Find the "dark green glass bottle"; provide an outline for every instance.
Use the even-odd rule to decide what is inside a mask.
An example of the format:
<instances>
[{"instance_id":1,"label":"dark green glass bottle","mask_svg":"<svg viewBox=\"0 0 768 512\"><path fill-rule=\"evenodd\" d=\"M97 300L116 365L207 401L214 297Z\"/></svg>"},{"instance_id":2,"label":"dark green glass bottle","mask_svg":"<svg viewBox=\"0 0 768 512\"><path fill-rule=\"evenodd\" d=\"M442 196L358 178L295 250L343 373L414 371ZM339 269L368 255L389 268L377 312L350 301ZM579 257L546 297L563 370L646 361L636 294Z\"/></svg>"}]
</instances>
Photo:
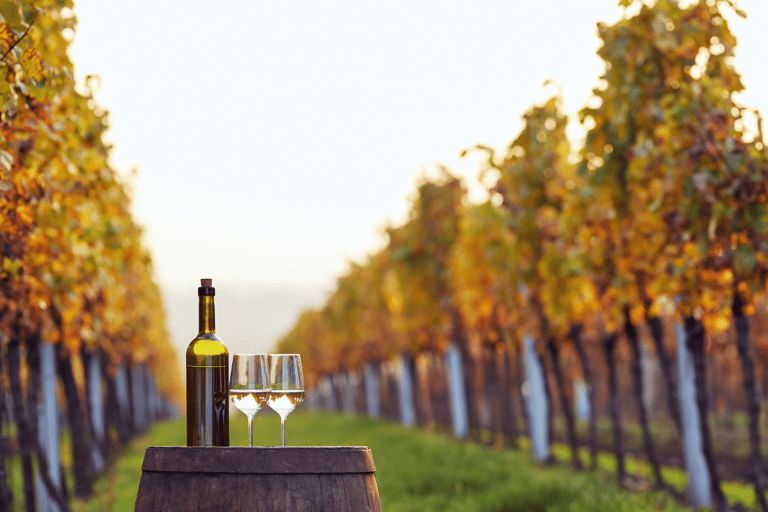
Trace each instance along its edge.
<instances>
[{"instance_id":1,"label":"dark green glass bottle","mask_svg":"<svg viewBox=\"0 0 768 512\"><path fill-rule=\"evenodd\" d=\"M187 446L229 446L228 376L228 351L221 339L215 333L215 311L214 302L215 290L210 279L202 279L198 289L199 303L199 334L190 344L186 352L187 439Z\"/></svg>"}]
</instances>

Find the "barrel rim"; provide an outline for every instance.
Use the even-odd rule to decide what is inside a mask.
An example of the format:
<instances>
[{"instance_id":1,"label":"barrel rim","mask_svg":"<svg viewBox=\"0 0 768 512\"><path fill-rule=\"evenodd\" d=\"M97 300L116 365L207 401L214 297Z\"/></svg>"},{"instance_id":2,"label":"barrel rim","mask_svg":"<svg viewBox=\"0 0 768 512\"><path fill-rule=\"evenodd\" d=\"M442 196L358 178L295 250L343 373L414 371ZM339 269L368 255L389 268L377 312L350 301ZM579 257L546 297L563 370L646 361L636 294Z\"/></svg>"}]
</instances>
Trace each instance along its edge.
<instances>
[{"instance_id":1,"label":"barrel rim","mask_svg":"<svg viewBox=\"0 0 768 512\"><path fill-rule=\"evenodd\" d=\"M153 446L147 448L142 466L142 472L179 473L265 474L328 474L375 473L375 467L370 448L363 446L282 447L161 447Z\"/></svg>"}]
</instances>

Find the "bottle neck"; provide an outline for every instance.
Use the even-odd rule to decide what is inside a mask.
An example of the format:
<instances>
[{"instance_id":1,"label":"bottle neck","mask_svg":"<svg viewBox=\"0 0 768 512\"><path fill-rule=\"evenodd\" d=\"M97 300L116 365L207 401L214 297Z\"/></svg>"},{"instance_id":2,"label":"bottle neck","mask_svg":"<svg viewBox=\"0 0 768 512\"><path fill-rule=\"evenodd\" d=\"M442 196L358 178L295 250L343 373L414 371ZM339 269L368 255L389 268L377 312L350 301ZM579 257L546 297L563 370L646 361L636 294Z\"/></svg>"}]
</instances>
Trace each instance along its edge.
<instances>
[{"instance_id":1,"label":"bottle neck","mask_svg":"<svg viewBox=\"0 0 768 512\"><path fill-rule=\"evenodd\" d=\"M208 333L215 333L215 314L214 297L206 295L199 297L199 334Z\"/></svg>"}]
</instances>

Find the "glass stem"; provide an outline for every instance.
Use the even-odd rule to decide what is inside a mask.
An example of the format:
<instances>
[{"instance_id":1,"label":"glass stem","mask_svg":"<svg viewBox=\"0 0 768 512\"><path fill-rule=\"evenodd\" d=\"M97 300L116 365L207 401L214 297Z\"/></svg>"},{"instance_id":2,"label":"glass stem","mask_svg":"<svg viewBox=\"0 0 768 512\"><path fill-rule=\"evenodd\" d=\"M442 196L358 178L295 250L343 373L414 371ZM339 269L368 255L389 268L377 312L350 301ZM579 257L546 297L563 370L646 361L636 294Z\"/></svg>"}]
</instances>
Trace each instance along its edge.
<instances>
[{"instance_id":1,"label":"glass stem","mask_svg":"<svg viewBox=\"0 0 768 512\"><path fill-rule=\"evenodd\" d=\"M282 447L286 447L285 427L285 420L287 420L283 417L281 417L281 425L282 443Z\"/></svg>"},{"instance_id":2,"label":"glass stem","mask_svg":"<svg viewBox=\"0 0 768 512\"><path fill-rule=\"evenodd\" d=\"M248 416L248 429L249 447L253 447L253 427L252 429L253 416Z\"/></svg>"}]
</instances>

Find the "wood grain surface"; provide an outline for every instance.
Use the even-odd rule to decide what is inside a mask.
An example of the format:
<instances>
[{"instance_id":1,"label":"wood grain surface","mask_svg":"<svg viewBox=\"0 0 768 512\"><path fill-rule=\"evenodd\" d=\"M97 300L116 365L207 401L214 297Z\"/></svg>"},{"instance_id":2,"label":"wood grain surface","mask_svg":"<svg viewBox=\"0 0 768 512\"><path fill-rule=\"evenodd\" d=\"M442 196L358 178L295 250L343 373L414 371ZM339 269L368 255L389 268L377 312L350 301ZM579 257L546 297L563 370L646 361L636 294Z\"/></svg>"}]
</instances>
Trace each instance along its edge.
<instances>
[{"instance_id":1,"label":"wood grain surface","mask_svg":"<svg viewBox=\"0 0 768 512\"><path fill-rule=\"evenodd\" d=\"M381 512L381 508L372 454L367 447L309 447L263 448L231 447L227 448L149 447L145 455L135 511L244 511L269 512L277 511L336 512Z\"/></svg>"}]
</instances>

